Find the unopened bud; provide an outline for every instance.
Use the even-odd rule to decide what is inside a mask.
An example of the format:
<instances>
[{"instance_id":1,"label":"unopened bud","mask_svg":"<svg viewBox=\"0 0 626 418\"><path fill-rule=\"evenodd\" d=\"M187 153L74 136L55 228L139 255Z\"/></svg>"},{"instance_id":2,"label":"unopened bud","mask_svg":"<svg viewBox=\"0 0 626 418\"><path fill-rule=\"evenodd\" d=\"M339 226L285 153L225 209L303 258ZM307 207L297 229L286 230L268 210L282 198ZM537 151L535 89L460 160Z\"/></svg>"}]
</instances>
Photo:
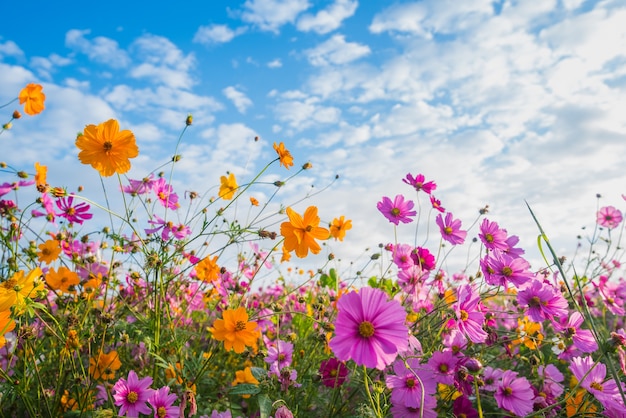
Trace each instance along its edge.
<instances>
[{"instance_id":1,"label":"unopened bud","mask_svg":"<svg viewBox=\"0 0 626 418\"><path fill-rule=\"evenodd\" d=\"M306 162L302 167L303 170L307 170L312 168L312 164L310 162Z\"/></svg>"},{"instance_id":2,"label":"unopened bud","mask_svg":"<svg viewBox=\"0 0 626 418\"><path fill-rule=\"evenodd\" d=\"M6 130L8 130L12 128L12 123L10 122L7 123L2 125L2 128Z\"/></svg>"},{"instance_id":3,"label":"unopened bud","mask_svg":"<svg viewBox=\"0 0 626 418\"><path fill-rule=\"evenodd\" d=\"M20 119L21 117L21 113L19 111L15 110L12 115L13 119Z\"/></svg>"},{"instance_id":4,"label":"unopened bud","mask_svg":"<svg viewBox=\"0 0 626 418\"><path fill-rule=\"evenodd\" d=\"M282 187L285 183L282 181L275 181L273 184L277 187Z\"/></svg>"},{"instance_id":5,"label":"unopened bud","mask_svg":"<svg viewBox=\"0 0 626 418\"><path fill-rule=\"evenodd\" d=\"M172 161L174 162L178 162L183 157L180 155L175 155L172 157Z\"/></svg>"},{"instance_id":6,"label":"unopened bud","mask_svg":"<svg viewBox=\"0 0 626 418\"><path fill-rule=\"evenodd\" d=\"M192 125L193 121L193 117L190 113L187 117L185 122L186 126L188 126Z\"/></svg>"},{"instance_id":7,"label":"unopened bud","mask_svg":"<svg viewBox=\"0 0 626 418\"><path fill-rule=\"evenodd\" d=\"M28 173L27 173L23 171L19 171L18 173L17 171L17 176L20 178L24 179L28 178Z\"/></svg>"}]
</instances>

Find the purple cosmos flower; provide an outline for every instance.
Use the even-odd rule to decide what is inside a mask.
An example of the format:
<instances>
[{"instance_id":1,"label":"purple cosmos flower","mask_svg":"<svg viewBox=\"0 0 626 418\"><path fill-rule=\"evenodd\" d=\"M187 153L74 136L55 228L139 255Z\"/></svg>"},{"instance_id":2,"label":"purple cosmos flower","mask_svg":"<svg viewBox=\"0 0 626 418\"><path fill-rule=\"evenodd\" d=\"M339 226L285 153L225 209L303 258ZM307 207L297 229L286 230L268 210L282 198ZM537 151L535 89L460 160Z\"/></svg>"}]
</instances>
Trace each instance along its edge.
<instances>
[{"instance_id":1,"label":"purple cosmos flower","mask_svg":"<svg viewBox=\"0 0 626 418\"><path fill-rule=\"evenodd\" d=\"M478 418L479 416L478 412L474 408L471 401L464 395L462 395L455 399L453 403L453 412L454 416L458 417L473 418Z\"/></svg>"},{"instance_id":2,"label":"purple cosmos flower","mask_svg":"<svg viewBox=\"0 0 626 418\"><path fill-rule=\"evenodd\" d=\"M146 377L140 380L136 373L131 370L128 375L128 379L120 378L114 385L112 391L114 400L116 406L120 406L119 415L133 418L137 417L139 413L144 414L151 414L151 410L146 403L151 396L154 390L150 388L152 381L152 377Z\"/></svg>"},{"instance_id":3,"label":"purple cosmos flower","mask_svg":"<svg viewBox=\"0 0 626 418\"><path fill-rule=\"evenodd\" d=\"M497 249L505 252L509 247L507 240L507 231L498 227L500 226L495 222L491 222L487 219L484 219L480 226L480 230L479 237L481 241L487 249L492 250Z\"/></svg>"},{"instance_id":4,"label":"purple cosmos flower","mask_svg":"<svg viewBox=\"0 0 626 418\"><path fill-rule=\"evenodd\" d=\"M414 221L411 217L417 215L416 211L412 210L414 206L414 202L410 200L405 201L403 195L396 195L393 202L387 196L383 197L381 201L377 203L377 209L392 223L399 226L399 222L408 223Z\"/></svg>"},{"instance_id":5,"label":"purple cosmos flower","mask_svg":"<svg viewBox=\"0 0 626 418\"><path fill-rule=\"evenodd\" d=\"M415 251L413 252L412 256L414 263L419 266L423 269L429 271L434 269L436 265L436 261L434 256L430 252L428 249L421 247L417 247Z\"/></svg>"},{"instance_id":6,"label":"purple cosmos flower","mask_svg":"<svg viewBox=\"0 0 626 418\"><path fill-rule=\"evenodd\" d=\"M292 360L293 348L293 344L282 340L278 340L276 344L273 345L268 348L268 353L264 360L266 363L270 364L270 371L277 375L279 374L282 369L291 365Z\"/></svg>"},{"instance_id":7,"label":"purple cosmos flower","mask_svg":"<svg viewBox=\"0 0 626 418\"><path fill-rule=\"evenodd\" d=\"M615 402L614 398L619 397L619 389L614 379L605 380L606 376L606 367L602 362L595 363L592 357L588 356L583 358L579 357L573 358L570 364L570 370L579 382L581 386L596 397L604 406L608 406Z\"/></svg>"},{"instance_id":8,"label":"purple cosmos flower","mask_svg":"<svg viewBox=\"0 0 626 418\"><path fill-rule=\"evenodd\" d=\"M599 226L605 227L609 229L613 229L617 227L621 222L623 218L621 212L613 206L606 206L601 208L597 213L597 222Z\"/></svg>"},{"instance_id":9,"label":"purple cosmos flower","mask_svg":"<svg viewBox=\"0 0 626 418\"><path fill-rule=\"evenodd\" d=\"M501 380L497 387L494 397L499 407L520 416L524 416L533 411L533 400L535 396L531 385L525 377L518 377L517 373L510 370L503 371Z\"/></svg>"},{"instance_id":10,"label":"purple cosmos flower","mask_svg":"<svg viewBox=\"0 0 626 418\"><path fill-rule=\"evenodd\" d=\"M417 191L423 190L426 194L431 194L432 191L436 189L437 185L432 181L426 182L423 174L418 174L414 177L409 172L403 180L403 182L412 186Z\"/></svg>"},{"instance_id":11,"label":"purple cosmos flower","mask_svg":"<svg viewBox=\"0 0 626 418\"><path fill-rule=\"evenodd\" d=\"M148 229L144 229L146 234L151 234L161 230L161 236L164 241L169 240L171 233L175 238L180 240L192 233L189 227L183 224L176 225L170 221L166 221L158 216L159 215L154 214L153 217L157 220L149 220L148 222L156 227Z\"/></svg>"},{"instance_id":12,"label":"purple cosmos flower","mask_svg":"<svg viewBox=\"0 0 626 418\"><path fill-rule=\"evenodd\" d=\"M434 209L441 213L443 213L445 212L445 208L441 206L441 204L440 200L434 197L435 196L431 194L430 197L430 201L433 208Z\"/></svg>"},{"instance_id":13,"label":"purple cosmos flower","mask_svg":"<svg viewBox=\"0 0 626 418\"><path fill-rule=\"evenodd\" d=\"M466 231L460 229L461 225L461 221L457 219L453 219L453 215L450 213L446 213L445 221L440 213L436 218L436 223L440 228L441 234L443 239L447 241L453 245L462 244L465 240L467 233Z\"/></svg>"},{"instance_id":14,"label":"purple cosmos flower","mask_svg":"<svg viewBox=\"0 0 626 418\"><path fill-rule=\"evenodd\" d=\"M543 282L539 280L533 280L531 284L518 292L517 299L521 307L527 307L527 315L535 322L541 322L547 319L565 317L569 315L568 306L568 302L558 290L548 283Z\"/></svg>"},{"instance_id":15,"label":"purple cosmos flower","mask_svg":"<svg viewBox=\"0 0 626 418\"><path fill-rule=\"evenodd\" d=\"M381 370L396 359L397 353L408 349L408 330L405 324L406 312L399 302L394 300L388 300L387 294L381 290L368 287L364 287L358 293L354 291L341 297L337 303L338 313L335 323L335 336L330 340L329 344L335 355L339 360L346 361L352 359L359 365L363 365Z\"/></svg>"},{"instance_id":16,"label":"purple cosmos flower","mask_svg":"<svg viewBox=\"0 0 626 418\"><path fill-rule=\"evenodd\" d=\"M577 311L572 313L569 317L566 316L561 318L560 322L552 321L553 326L558 332L562 333L565 338L572 338L572 341L575 347L584 353L590 353L595 351L599 348L590 330L582 329L580 328L584 321L583 316Z\"/></svg>"},{"instance_id":17,"label":"purple cosmos flower","mask_svg":"<svg viewBox=\"0 0 626 418\"><path fill-rule=\"evenodd\" d=\"M432 370L434 379L438 383L449 385L454 385L454 375L455 369L459 361L458 357L450 350L444 351L434 351L427 364Z\"/></svg>"},{"instance_id":18,"label":"purple cosmos flower","mask_svg":"<svg viewBox=\"0 0 626 418\"><path fill-rule=\"evenodd\" d=\"M324 386L333 388L341 386L345 382L347 378L348 373L348 369L344 363L333 357L328 359L321 362L319 372L321 376L321 381Z\"/></svg>"},{"instance_id":19,"label":"purple cosmos flower","mask_svg":"<svg viewBox=\"0 0 626 418\"><path fill-rule=\"evenodd\" d=\"M149 397L148 402L154 410L154 418L178 418L180 414L180 406L173 406L174 402L178 399L177 395L169 393L170 388L166 386L153 391L152 395Z\"/></svg>"},{"instance_id":20,"label":"purple cosmos flower","mask_svg":"<svg viewBox=\"0 0 626 418\"><path fill-rule=\"evenodd\" d=\"M150 174L149 176L140 180L129 179L129 185L122 188L123 192L135 196L149 193L152 189L154 185L154 174Z\"/></svg>"},{"instance_id":21,"label":"purple cosmos flower","mask_svg":"<svg viewBox=\"0 0 626 418\"><path fill-rule=\"evenodd\" d=\"M173 188L171 185L167 184L164 178L159 178L158 180L154 181L152 189L157 196L162 205L170 209L176 209L180 206L178 202L178 198L177 194L173 192Z\"/></svg>"},{"instance_id":22,"label":"purple cosmos flower","mask_svg":"<svg viewBox=\"0 0 626 418\"><path fill-rule=\"evenodd\" d=\"M73 207L74 200L74 196L72 195L67 197L62 197L55 201L57 206L62 212L56 214L66 219L71 223L75 223L82 224L84 220L89 220L94 216L88 212L91 206L84 202L79 203Z\"/></svg>"},{"instance_id":23,"label":"purple cosmos flower","mask_svg":"<svg viewBox=\"0 0 626 418\"><path fill-rule=\"evenodd\" d=\"M415 358L410 358L405 361L401 359L396 360L393 364L393 370L395 374L388 374L385 379L386 384L388 388L392 389L391 396L391 400L394 405L399 405L419 409L422 404L421 398L433 398L437 390L437 383L433 377L432 372L429 368L420 364L419 359ZM423 406L426 407L426 402Z\"/></svg>"},{"instance_id":24,"label":"purple cosmos flower","mask_svg":"<svg viewBox=\"0 0 626 418\"><path fill-rule=\"evenodd\" d=\"M530 270L530 264L524 259L520 257L514 257L506 253L495 250L486 255L480 262L480 265L484 275L485 280L489 285L507 287L509 283L513 284L515 287L519 287L533 278L534 274Z\"/></svg>"},{"instance_id":25,"label":"purple cosmos flower","mask_svg":"<svg viewBox=\"0 0 626 418\"><path fill-rule=\"evenodd\" d=\"M467 335L470 340L475 343L481 343L485 341L488 335L482 328L485 318L484 314L480 311L480 294L474 291L470 284L460 285L457 291L457 300L453 306L456 316L456 324L459 330Z\"/></svg>"},{"instance_id":26,"label":"purple cosmos flower","mask_svg":"<svg viewBox=\"0 0 626 418\"><path fill-rule=\"evenodd\" d=\"M487 391L494 391L497 389L497 385L501 378L504 371L496 367L495 369L490 366L486 366L483 370L482 377L484 384L483 389Z\"/></svg>"}]
</instances>

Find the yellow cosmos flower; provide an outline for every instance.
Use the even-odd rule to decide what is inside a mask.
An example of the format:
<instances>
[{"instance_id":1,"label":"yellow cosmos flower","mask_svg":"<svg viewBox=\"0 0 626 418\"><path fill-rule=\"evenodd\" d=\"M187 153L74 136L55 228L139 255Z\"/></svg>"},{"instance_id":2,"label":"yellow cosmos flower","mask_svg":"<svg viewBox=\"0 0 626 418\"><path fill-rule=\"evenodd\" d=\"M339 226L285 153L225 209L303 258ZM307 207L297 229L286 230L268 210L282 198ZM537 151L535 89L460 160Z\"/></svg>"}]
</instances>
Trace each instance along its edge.
<instances>
[{"instance_id":1,"label":"yellow cosmos flower","mask_svg":"<svg viewBox=\"0 0 626 418\"><path fill-rule=\"evenodd\" d=\"M275 142L273 145L274 150L277 152L279 159L281 165L288 169L293 165L293 158L291 154L285 147L283 142L279 142L281 143L277 145Z\"/></svg>"},{"instance_id":2,"label":"yellow cosmos flower","mask_svg":"<svg viewBox=\"0 0 626 418\"><path fill-rule=\"evenodd\" d=\"M29 115L36 115L42 112L45 108L44 104L46 96L42 91L43 87L38 84L30 83L24 88L20 92L18 98L20 104L24 104L24 112Z\"/></svg>"},{"instance_id":3,"label":"yellow cosmos flower","mask_svg":"<svg viewBox=\"0 0 626 418\"><path fill-rule=\"evenodd\" d=\"M25 275L24 271L20 270L9 279L0 284L0 311L7 311L13 306L17 306L17 312L21 312L21 308L26 298L31 298L36 297L37 293L44 290L43 284L40 280L42 272L39 267Z\"/></svg>"},{"instance_id":4,"label":"yellow cosmos flower","mask_svg":"<svg viewBox=\"0 0 626 418\"><path fill-rule=\"evenodd\" d=\"M220 271L220 267L216 263L218 256L211 257L207 256L200 261L196 264L195 269L196 275L198 279L208 283L212 282L217 279Z\"/></svg>"},{"instance_id":5,"label":"yellow cosmos flower","mask_svg":"<svg viewBox=\"0 0 626 418\"><path fill-rule=\"evenodd\" d=\"M139 153L134 134L128 130L120 130L119 124L117 120L112 119L97 125L87 125L83 134L78 136L75 142L76 145L81 151L78 156L79 160L84 164L89 164L103 176L108 177L115 173L123 174L129 171L131 167L129 159L137 157Z\"/></svg>"},{"instance_id":6,"label":"yellow cosmos flower","mask_svg":"<svg viewBox=\"0 0 626 418\"><path fill-rule=\"evenodd\" d=\"M96 380L102 379L105 380L110 380L115 377L115 373L122 365L116 350L113 350L106 354L100 351L98 355L90 358L89 374Z\"/></svg>"},{"instance_id":7,"label":"yellow cosmos flower","mask_svg":"<svg viewBox=\"0 0 626 418\"><path fill-rule=\"evenodd\" d=\"M35 162L35 169L36 173L35 175L36 187L38 191L42 193L46 191L48 187L47 180L47 166L42 165L41 166L39 162Z\"/></svg>"},{"instance_id":8,"label":"yellow cosmos flower","mask_svg":"<svg viewBox=\"0 0 626 418\"><path fill-rule=\"evenodd\" d=\"M11 312L9 310L5 311L0 311L0 348L4 346L6 342L5 334L11 331L15 328L15 323L10 317Z\"/></svg>"},{"instance_id":9,"label":"yellow cosmos flower","mask_svg":"<svg viewBox=\"0 0 626 418\"><path fill-rule=\"evenodd\" d=\"M61 252L61 248L58 240L50 239L43 243L38 246L40 252L37 252L38 260L43 263L49 264L57 259Z\"/></svg>"},{"instance_id":10,"label":"yellow cosmos flower","mask_svg":"<svg viewBox=\"0 0 626 418\"><path fill-rule=\"evenodd\" d=\"M223 319L216 320L213 327L208 330L213 334L213 338L219 341L224 341L224 347L228 352L232 349L239 354L243 352L246 346L256 348L258 339L261 333L257 330L258 324L255 322L249 322L247 313L244 307L240 307L234 310L230 309L223 311Z\"/></svg>"},{"instance_id":11,"label":"yellow cosmos flower","mask_svg":"<svg viewBox=\"0 0 626 418\"><path fill-rule=\"evenodd\" d=\"M284 248L289 252L294 251L298 257L303 258L307 256L309 250L314 254L320 253L321 248L315 239L324 240L329 238L330 234L328 229L319 227L320 218L317 214L318 210L316 206L311 206L306 209L303 217L288 207L286 211L290 221L281 223L281 234L284 238Z\"/></svg>"},{"instance_id":12,"label":"yellow cosmos flower","mask_svg":"<svg viewBox=\"0 0 626 418\"><path fill-rule=\"evenodd\" d=\"M222 175L220 178L221 183L219 191L219 197L225 200L229 200L232 199L238 187L234 174L230 173L228 177Z\"/></svg>"},{"instance_id":13,"label":"yellow cosmos flower","mask_svg":"<svg viewBox=\"0 0 626 418\"><path fill-rule=\"evenodd\" d=\"M347 230L350 230L352 227L351 220L344 220L344 215L339 218L335 218L330 225L330 235L336 239L336 240L343 241Z\"/></svg>"},{"instance_id":14,"label":"yellow cosmos flower","mask_svg":"<svg viewBox=\"0 0 626 418\"><path fill-rule=\"evenodd\" d=\"M74 291L73 287L79 284L80 282L79 276L74 272L67 268L68 267L60 266L57 272L53 267L48 271L45 277L46 282L52 290L69 293L73 293Z\"/></svg>"}]
</instances>

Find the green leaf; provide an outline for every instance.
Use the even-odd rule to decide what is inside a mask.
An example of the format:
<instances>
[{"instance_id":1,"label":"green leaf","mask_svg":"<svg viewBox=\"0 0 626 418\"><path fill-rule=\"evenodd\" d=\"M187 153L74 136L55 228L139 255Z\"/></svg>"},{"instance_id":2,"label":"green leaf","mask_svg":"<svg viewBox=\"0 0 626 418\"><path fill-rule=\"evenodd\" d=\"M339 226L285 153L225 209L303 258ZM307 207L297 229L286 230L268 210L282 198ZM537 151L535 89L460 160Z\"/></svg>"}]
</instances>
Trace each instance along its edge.
<instances>
[{"instance_id":1,"label":"green leaf","mask_svg":"<svg viewBox=\"0 0 626 418\"><path fill-rule=\"evenodd\" d=\"M267 372L265 369L257 367L251 367L251 371L253 376L259 381L264 380L267 376Z\"/></svg>"},{"instance_id":2,"label":"green leaf","mask_svg":"<svg viewBox=\"0 0 626 418\"><path fill-rule=\"evenodd\" d=\"M263 418L269 418L272 411L272 402L270 398L265 394L261 394L258 398L258 402L260 413L260 417Z\"/></svg>"},{"instance_id":3,"label":"green leaf","mask_svg":"<svg viewBox=\"0 0 626 418\"><path fill-rule=\"evenodd\" d=\"M259 393L260 393L260 389L258 385L254 384L244 383L234 386L229 392L229 394L234 395L255 395Z\"/></svg>"}]
</instances>

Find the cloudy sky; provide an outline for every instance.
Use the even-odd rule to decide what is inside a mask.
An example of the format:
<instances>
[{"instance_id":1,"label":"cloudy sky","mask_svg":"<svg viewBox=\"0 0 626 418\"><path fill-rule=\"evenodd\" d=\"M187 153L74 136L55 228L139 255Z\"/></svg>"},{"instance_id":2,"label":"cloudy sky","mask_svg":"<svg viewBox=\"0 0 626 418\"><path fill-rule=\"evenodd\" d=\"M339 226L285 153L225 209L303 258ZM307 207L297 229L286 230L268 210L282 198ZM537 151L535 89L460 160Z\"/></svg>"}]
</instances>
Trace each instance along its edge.
<instances>
[{"instance_id":1,"label":"cloudy sky","mask_svg":"<svg viewBox=\"0 0 626 418\"><path fill-rule=\"evenodd\" d=\"M536 245L537 230L524 202L530 203L561 255L572 255L582 226L593 227L599 192L601 205L626 206L620 194L626 193L626 4L620 0L465 1L429 0L420 1L278 0L151 2L149 8L139 2L113 0L94 4L40 1L5 3L0 31L0 102L10 101L27 82L41 83L48 98L44 114L22 120L0 137L0 160L28 170L36 160L48 165L50 184L74 187L79 180L89 191L100 188L96 172L79 164L73 138L88 124L96 124L113 117L135 133L141 153L128 176L140 178L169 159L187 113L194 115L194 124L183 139L181 162L176 166L174 182L180 195L187 189L207 193L229 169L242 183L249 180L275 155L271 143L283 141L295 157L296 167L310 160L314 168L293 180L278 196L287 205L339 178L329 189L293 206L300 211L310 204L318 205L324 222L343 214L355 225L342 245L331 243L332 251L346 263L364 263L364 249L395 240L393 228L375 209L382 195L416 197L401 180L408 173L421 173L438 184L435 194L443 206L470 226L482 206L489 205L489 217L520 238L534 266L540 267ZM411 225L398 227L399 242L414 242L415 228ZM291 174L274 166L263 179L273 181ZM434 220L427 200L421 201L421 223ZM268 199L272 188L255 188L256 197ZM438 243L431 223L429 245ZM420 226L420 244L426 226Z\"/></svg>"}]
</instances>

